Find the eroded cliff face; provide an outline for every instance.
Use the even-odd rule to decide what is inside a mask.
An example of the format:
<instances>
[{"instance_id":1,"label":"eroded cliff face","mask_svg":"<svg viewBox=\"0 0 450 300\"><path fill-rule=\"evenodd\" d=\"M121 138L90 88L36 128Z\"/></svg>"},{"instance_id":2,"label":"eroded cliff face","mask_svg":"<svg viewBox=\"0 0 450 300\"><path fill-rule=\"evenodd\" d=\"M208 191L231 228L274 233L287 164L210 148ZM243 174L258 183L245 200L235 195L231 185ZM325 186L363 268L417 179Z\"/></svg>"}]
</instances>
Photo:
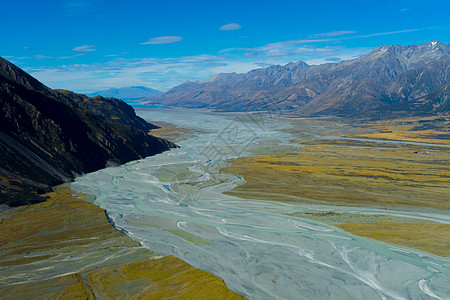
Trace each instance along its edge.
<instances>
[{"instance_id":1,"label":"eroded cliff face","mask_svg":"<svg viewBox=\"0 0 450 300\"><path fill-rule=\"evenodd\" d=\"M69 181L79 174L90 172L109 166L121 164L156 154L177 146L169 141L149 135L148 131L156 127L137 116L131 107L119 99L98 97L91 98L67 91L50 89L23 71L0 57L0 108L2 112L0 116L0 202L13 206L45 200L42 194L50 191L52 186Z\"/></svg>"}]
</instances>

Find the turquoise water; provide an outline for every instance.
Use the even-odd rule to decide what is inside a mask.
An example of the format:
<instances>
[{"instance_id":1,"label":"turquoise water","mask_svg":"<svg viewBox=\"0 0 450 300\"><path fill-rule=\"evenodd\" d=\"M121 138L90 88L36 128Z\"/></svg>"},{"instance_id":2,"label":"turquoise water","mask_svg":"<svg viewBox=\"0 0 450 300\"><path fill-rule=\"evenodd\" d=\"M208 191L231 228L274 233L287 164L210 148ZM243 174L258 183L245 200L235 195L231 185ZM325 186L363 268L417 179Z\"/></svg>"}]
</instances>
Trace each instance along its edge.
<instances>
[{"instance_id":1,"label":"turquoise water","mask_svg":"<svg viewBox=\"0 0 450 300\"><path fill-rule=\"evenodd\" d=\"M127 101L125 101L125 102L133 107L133 108L138 109L146 109L157 108L161 108L166 107L162 105L152 104L143 104L139 102Z\"/></svg>"},{"instance_id":2,"label":"turquoise water","mask_svg":"<svg viewBox=\"0 0 450 300\"><path fill-rule=\"evenodd\" d=\"M219 172L228 159L269 152L273 149L285 148L293 152L299 145L292 143L293 137L284 132L291 125L276 116L265 116L246 114L220 114L159 108L138 113L147 120L169 122L183 128L199 129L186 140L179 142L180 148L118 167L109 168L80 177L72 184L73 188L97 196L95 203L106 210L114 225L146 247L163 255L174 255L194 266L212 273L223 279L229 288L251 299L450 299L450 260L420 251L355 236L332 226L309 220L287 216L287 213L309 210L333 210L331 206L319 206L248 200L222 194L245 182L245 178ZM404 216L430 220L445 224L450 223L448 212L396 211L372 208L339 207L340 211ZM321 128L305 126L304 131L316 131Z\"/></svg>"}]
</instances>

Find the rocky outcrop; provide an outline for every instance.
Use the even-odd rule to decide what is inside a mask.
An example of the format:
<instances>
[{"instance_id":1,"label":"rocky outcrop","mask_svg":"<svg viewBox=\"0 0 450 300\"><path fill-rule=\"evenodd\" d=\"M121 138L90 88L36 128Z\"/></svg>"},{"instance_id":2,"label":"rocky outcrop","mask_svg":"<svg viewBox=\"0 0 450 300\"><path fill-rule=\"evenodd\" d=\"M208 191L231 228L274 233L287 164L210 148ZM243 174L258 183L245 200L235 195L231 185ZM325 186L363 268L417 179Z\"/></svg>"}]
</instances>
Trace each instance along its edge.
<instances>
[{"instance_id":1,"label":"rocky outcrop","mask_svg":"<svg viewBox=\"0 0 450 300\"><path fill-rule=\"evenodd\" d=\"M219 74L200 82L188 82L173 88L167 92L147 99L147 103L152 103L193 108L206 108L225 111L265 110L269 109L292 110L306 116L321 116L325 115L350 116L380 115L384 112L410 104L411 108L402 112L406 113L429 114L445 111L445 107L441 107L437 100L430 111L428 106L419 106L416 101L434 93L450 82L449 58L450 52L450 45L433 41L428 44L408 46L391 45L379 47L359 58L345 62L310 66L303 62L291 63L284 66L275 66L254 70L244 74Z\"/></svg>"},{"instance_id":2,"label":"rocky outcrop","mask_svg":"<svg viewBox=\"0 0 450 300\"><path fill-rule=\"evenodd\" d=\"M52 186L68 181L81 174L94 171L109 166L121 164L165 151L177 146L166 140L149 135L148 131L156 127L137 116L132 108L119 99L96 97L91 98L67 91L51 90L29 75L0 57L0 108L2 112L0 116L0 184L0 203L7 203L11 206L45 200L41 195L51 190Z\"/></svg>"}]
</instances>

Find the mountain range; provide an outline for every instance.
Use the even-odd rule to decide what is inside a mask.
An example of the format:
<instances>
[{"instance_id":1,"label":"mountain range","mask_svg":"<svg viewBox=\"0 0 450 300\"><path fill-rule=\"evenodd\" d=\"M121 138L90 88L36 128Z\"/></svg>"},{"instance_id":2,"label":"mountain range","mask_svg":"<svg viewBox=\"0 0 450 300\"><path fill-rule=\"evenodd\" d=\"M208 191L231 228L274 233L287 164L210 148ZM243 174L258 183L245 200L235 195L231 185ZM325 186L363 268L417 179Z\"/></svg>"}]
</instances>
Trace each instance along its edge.
<instances>
[{"instance_id":1,"label":"mountain range","mask_svg":"<svg viewBox=\"0 0 450 300\"><path fill-rule=\"evenodd\" d=\"M149 135L148 131L156 127L137 116L131 106L121 100L113 98L90 97L63 90L52 90L11 63L0 57L0 127L0 203L14 206L46 200L44 194L60 183L67 182L81 174L124 163L162 152L176 146L169 141Z\"/></svg>"},{"instance_id":2,"label":"mountain range","mask_svg":"<svg viewBox=\"0 0 450 300\"><path fill-rule=\"evenodd\" d=\"M305 116L370 116L387 117L395 115L423 115L449 112L450 55L450 44L433 41L426 44L409 46L391 45L378 47L364 56L348 61L318 65L309 65L302 61L253 70L244 74L228 73L220 73L200 82L186 82L162 94L147 98L143 102L191 108L204 108L221 111L238 111L289 110Z\"/></svg>"},{"instance_id":3,"label":"mountain range","mask_svg":"<svg viewBox=\"0 0 450 300\"><path fill-rule=\"evenodd\" d=\"M99 95L103 97L112 97L124 100L135 100L139 99L153 96L161 94L162 92L155 89L150 88L142 86L129 86L131 87L113 88L108 89L87 94L87 96L93 97Z\"/></svg>"}]
</instances>

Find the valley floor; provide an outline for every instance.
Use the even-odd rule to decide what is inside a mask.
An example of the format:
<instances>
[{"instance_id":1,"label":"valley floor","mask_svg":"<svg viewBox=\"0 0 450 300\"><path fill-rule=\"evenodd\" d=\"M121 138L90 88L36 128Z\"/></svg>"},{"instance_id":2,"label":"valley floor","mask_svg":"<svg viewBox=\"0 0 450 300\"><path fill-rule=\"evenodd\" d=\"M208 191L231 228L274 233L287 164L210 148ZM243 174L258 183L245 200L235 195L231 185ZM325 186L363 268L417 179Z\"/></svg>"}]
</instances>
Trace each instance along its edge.
<instances>
[{"instance_id":1,"label":"valley floor","mask_svg":"<svg viewBox=\"0 0 450 300\"><path fill-rule=\"evenodd\" d=\"M243 299L228 289L222 280L204 271L195 268L173 256L162 257L155 254L115 229L108 221L104 210L89 202L89 196L76 194L66 186L59 186L50 196L48 201L0 213L0 298L6 299L188 299Z\"/></svg>"},{"instance_id":2,"label":"valley floor","mask_svg":"<svg viewBox=\"0 0 450 300\"><path fill-rule=\"evenodd\" d=\"M280 223L287 216L308 219L335 226L357 235L413 248L450 258L450 224L440 222L438 217L420 218L420 213L447 215L450 210L450 143L446 135L448 122L436 119L420 128L412 124L397 124L395 136L389 133L387 125L373 124L369 126L353 125L349 126L330 121L293 119L287 131L294 137L290 145L263 144L254 148L256 156L242 157L231 161L229 166L222 169L222 173L239 175L247 182L225 193L243 198L287 202L308 203L296 209L280 213ZM75 193L64 185L50 195L49 201L0 213L0 293L4 299L142 298L147 299L241 299L242 297L230 290L220 278L196 268L173 256L161 257L115 229L108 221L105 211L92 203L92 197ZM215 246L188 233L193 232L217 239L216 245L235 245L221 240L228 231L213 231L206 228L208 224L220 223L219 229L228 225L223 219L232 219L238 204L226 199L218 211L218 215L229 212L222 220L195 223L196 218L215 211L206 206L202 214L190 219L185 215L191 208L191 203L170 206L170 218L164 219L159 209L157 218L149 213L149 223L141 222L138 230L129 222L130 227L138 235L144 231L160 233L157 237L152 233L152 238L174 246L169 249L180 249L176 254L189 256L189 249L194 249L193 256L215 258L209 250ZM171 186L164 178L174 170L189 172L185 164L176 165L177 156L171 156L166 165L148 160L149 166L134 164L110 171L116 183L139 194L139 188L150 191L152 181L147 172L153 167L157 170L151 173L172 189L185 181L177 178ZM193 133L188 130L180 132L180 127L159 123L165 127L151 132L178 142ZM272 252L258 252L256 239L249 241L239 240L239 245L249 244L255 252L245 252L252 263L256 253L263 253L261 261L256 261L256 269L279 261L269 259ZM272 283L276 296L281 292L282 277L264 281L268 271L262 267L264 275L250 273L249 282L264 282L264 288L270 288ZM245 226L228 228L232 234L238 228L246 228L244 237L249 234L261 239L268 236L277 241L276 229L269 236L250 223ZM221 252L222 266L232 265L233 261L225 259L229 251L234 260L233 247ZM259 220L259 216L274 217L271 213L250 214L246 207L248 221ZM312 263L308 258L297 265L287 262L296 269ZM245 280L245 271L239 278L229 281L238 286ZM114 190L105 184L107 198L114 196ZM408 216L396 215L396 210L412 212ZM255 201L262 206L272 207L269 202ZM175 223L177 227L166 229L163 225ZM181 211L184 217L173 217L177 210ZM321 258L323 248L319 248L316 259ZM320 283L325 273L317 273L317 277ZM164 193L167 188L161 189L157 185L154 190ZM354 285L348 285L349 292L355 293ZM142 208L135 194L136 207ZM93 184L103 185L93 177ZM153 201L148 209L159 204ZM383 214L383 208L387 208L390 213ZM250 296L258 291L249 289ZM291 150L299 143L298 151ZM203 184L192 184L207 189ZM262 247L272 243L261 243ZM248 264L246 271L254 265Z\"/></svg>"},{"instance_id":3,"label":"valley floor","mask_svg":"<svg viewBox=\"0 0 450 300\"><path fill-rule=\"evenodd\" d=\"M250 199L259 199L288 202L294 201L316 204L400 208L404 210L450 212L450 140L448 136L449 122L442 118L395 120L369 126L354 125L349 128L330 123L333 138L329 138L326 133L307 142L298 151L281 155L271 155L242 158L232 161L230 166L222 170L223 173L237 174L245 179L246 183L232 190L227 194ZM362 216L346 212L337 213L332 210L320 212L300 212L292 215L334 225L354 234L418 249L442 256L450 257L450 225L417 219L366 214ZM299 129L307 123L311 126L320 121L308 120L292 120ZM294 128L290 131L299 139L306 139L302 132Z\"/></svg>"}]
</instances>

